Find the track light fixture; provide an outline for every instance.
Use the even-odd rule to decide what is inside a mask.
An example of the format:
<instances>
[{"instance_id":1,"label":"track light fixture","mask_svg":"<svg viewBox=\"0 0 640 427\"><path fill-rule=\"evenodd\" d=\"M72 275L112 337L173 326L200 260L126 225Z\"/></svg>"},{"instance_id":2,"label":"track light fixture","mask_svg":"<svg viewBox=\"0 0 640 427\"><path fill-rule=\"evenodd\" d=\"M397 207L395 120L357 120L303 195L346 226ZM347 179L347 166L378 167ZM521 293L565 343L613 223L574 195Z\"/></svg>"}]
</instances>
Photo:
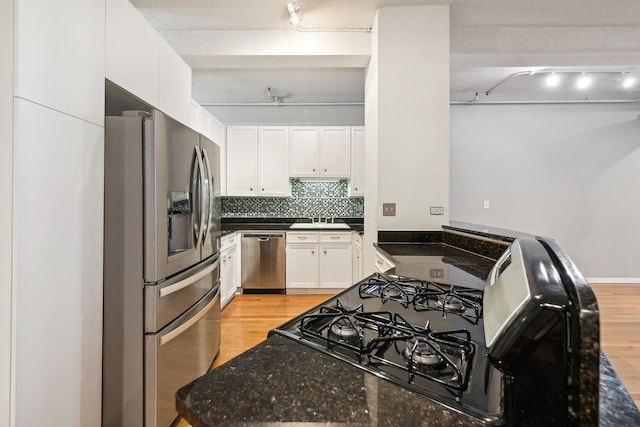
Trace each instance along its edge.
<instances>
[{"instance_id":1,"label":"track light fixture","mask_svg":"<svg viewBox=\"0 0 640 427\"><path fill-rule=\"evenodd\" d=\"M293 1L295 2L288 2L287 4L287 8L289 15L289 21L291 25L296 26L300 24L301 20L301 10L299 6L297 5L297 1Z\"/></svg>"}]
</instances>

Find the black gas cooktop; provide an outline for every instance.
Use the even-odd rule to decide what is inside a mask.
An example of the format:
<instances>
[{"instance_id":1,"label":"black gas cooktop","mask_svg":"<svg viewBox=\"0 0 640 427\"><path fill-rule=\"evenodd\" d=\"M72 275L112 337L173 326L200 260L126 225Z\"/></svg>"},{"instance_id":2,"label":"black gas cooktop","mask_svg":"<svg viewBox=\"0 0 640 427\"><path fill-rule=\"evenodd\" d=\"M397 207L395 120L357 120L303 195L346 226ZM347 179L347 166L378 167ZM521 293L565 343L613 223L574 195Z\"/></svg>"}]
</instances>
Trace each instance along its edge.
<instances>
[{"instance_id":1,"label":"black gas cooktop","mask_svg":"<svg viewBox=\"0 0 640 427\"><path fill-rule=\"evenodd\" d=\"M385 274L376 274L311 311L291 321L276 331L348 362L353 365L443 403L452 408L487 421L500 417L501 375L487 360L482 319L482 290Z\"/></svg>"}]
</instances>

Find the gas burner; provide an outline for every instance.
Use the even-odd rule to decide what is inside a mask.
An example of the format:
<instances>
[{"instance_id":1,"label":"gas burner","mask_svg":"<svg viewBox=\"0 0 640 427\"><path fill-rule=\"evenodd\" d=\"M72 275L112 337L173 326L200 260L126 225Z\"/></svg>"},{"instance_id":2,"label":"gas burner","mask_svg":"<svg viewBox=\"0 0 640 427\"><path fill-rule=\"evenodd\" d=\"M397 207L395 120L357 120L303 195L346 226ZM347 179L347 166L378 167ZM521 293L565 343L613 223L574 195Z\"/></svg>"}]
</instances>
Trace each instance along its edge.
<instances>
[{"instance_id":1,"label":"gas burner","mask_svg":"<svg viewBox=\"0 0 640 427\"><path fill-rule=\"evenodd\" d=\"M425 282L425 286L416 295L413 300L413 306L416 311L440 310L445 319L449 313L454 314L464 318L476 326L481 316L482 302L482 291L474 289L456 287L452 285L444 285L431 282Z\"/></svg>"},{"instance_id":2,"label":"gas burner","mask_svg":"<svg viewBox=\"0 0 640 427\"><path fill-rule=\"evenodd\" d=\"M438 295L436 303L436 307L441 308L448 312L455 313L463 313L466 309L464 305L463 301L454 295Z\"/></svg>"},{"instance_id":3,"label":"gas burner","mask_svg":"<svg viewBox=\"0 0 640 427\"><path fill-rule=\"evenodd\" d=\"M361 338L363 334L362 328L358 326L355 320L349 317L341 316L331 322L328 333L330 338L334 338L339 341L356 346L361 346Z\"/></svg>"},{"instance_id":4,"label":"gas burner","mask_svg":"<svg viewBox=\"0 0 640 427\"><path fill-rule=\"evenodd\" d=\"M381 294L382 298L387 300L390 299L397 299L402 296L402 291L396 287L392 288L391 287L387 287L382 290Z\"/></svg>"},{"instance_id":5,"label":"gas burner","mask_svg":"<svg viewBox=\"0 0 640 427\"><path fill-rule=\"evenodd\" d=\"M418 338L413 338L406 341L406 346L403 354L406 360L414 364L415 367L419 368L423 368L427 370L434 370L443 366L444 359L438 354L439 347L438 344L429 344L426 340Z\"/></svg>"},{"instance_id":6,"label":"gas burner","mask_svg":"<svg viewBox=\"0 0 640 427\"><path fill-rule=\"evenodd\" d=\"M380 298L383 303L390 301L397 301L406 308L410 305L412 300L422 285L422 281L415 279L400 276L388 275L377 273L359 286L359 293L361 298Z\"/></svg>"}]
</instances>

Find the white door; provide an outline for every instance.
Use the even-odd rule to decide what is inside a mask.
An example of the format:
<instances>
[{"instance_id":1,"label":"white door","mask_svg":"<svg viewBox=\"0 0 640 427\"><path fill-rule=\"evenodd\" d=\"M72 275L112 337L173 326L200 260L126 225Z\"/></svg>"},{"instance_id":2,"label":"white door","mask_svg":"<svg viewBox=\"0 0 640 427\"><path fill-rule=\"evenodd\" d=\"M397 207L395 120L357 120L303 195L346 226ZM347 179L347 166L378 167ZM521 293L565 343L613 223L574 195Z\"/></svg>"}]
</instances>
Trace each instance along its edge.
<instances>
[{"instance_id":1,"label":"white door","mask_svg":"<svg viewBox=\"0 0 640 427\"><path fill-rule=\"evenodd\" d=\"M351 137L350 132L350 127L326 127L321 129L320 134L320 175L326 177L344 177L346 178L350 176L350 155L351 149L350 141Z\"/></svg>"},{"instance_id":2,"label":"white door","mask_svg":"<svg viewBox=\"0 0 640 427\"><path fill-rule=\"evenodd\" d=\"M289 177L311 177L318 176L319 172L318 157L319 159L319 131L317 127L290 127L289 134Z\"/></svg>"},{"instance_id":3,"label":"white door","mask_svg":"<svg viewBox=\"0 0 640 427\"><path fill-rule=\"evenodd\" d=\"M255 126L233 126L227 128L227 196L257 196L258 141L258 128Z\"/></svg>"},{"instance_id":4,"label":"white door","mask_svg":"<svg viewBox=\"0 0 640 427\"><path fill-rule=\"evenodd\" d=\"M287 288L318 288L318 244L297 244L297 245L287 245L286 264L286 284Z\"/></svg>"},{"instance_id":5,"label":"white door","mask_svg":"<svg viewBox=\"0 0 640 427\"><path fill-rule=\"evenodd\" d=\"M345 288L351 285L353 280L352 273L352 246L350 245L320 245L319 265L320 287L337 288Z\"/></svg>"},{"instance_id":6,"label":"white door","mask_svg":"<svg viewBox=\"0 0 640 427\"><path fill-rule=\"evenodd\" d=\"M288 129L285 125L278 127L259 127L258 166L258 194L264 196L285 196L289 194L288 175Z\"/></svg>"}]
</instances>

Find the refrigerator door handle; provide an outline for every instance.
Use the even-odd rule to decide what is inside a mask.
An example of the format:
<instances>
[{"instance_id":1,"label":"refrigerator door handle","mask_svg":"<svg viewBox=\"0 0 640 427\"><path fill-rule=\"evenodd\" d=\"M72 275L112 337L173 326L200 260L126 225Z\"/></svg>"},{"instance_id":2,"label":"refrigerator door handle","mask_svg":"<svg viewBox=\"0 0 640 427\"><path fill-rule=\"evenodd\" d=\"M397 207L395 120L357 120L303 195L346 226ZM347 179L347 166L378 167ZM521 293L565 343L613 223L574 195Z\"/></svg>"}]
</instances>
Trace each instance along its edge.
<instances>
[{"instance_id":1,"label":"refrigerator door handle","mask_svg":"<svg viewBox=\"0 0 640 427\"><path fill-rule=\"evenodd\" d=\"M196 282L212 272L216 268L218 268L219 260L216 260L215 262L203 270L194 275L173 284L160 289L159 294L160 297L164 297L180 290Z\"/></svg>"},{"instance_id":2,"label":"refrigerator door handle","mask_svg":"<svg viewBox=\"0 0 640 427\"><path fill-rule=\"evenodd\" d=\"M207 208L207 226L205 232L205 237L207 233L208 233L212 226L213 220L213 211L212 207L213 203L213 196L214 198L213 190L214 186L212 172L210 163L206 149L202 147L202 153L204 160L204 164L206 168L207 179L209 183L208 188L208 200L209 202ZM206 236L205 238L202 240L206 240Z\"/></svg>"},{"instance_id":3,"label":"refrigerator door handle","mask_svg":"<svg viewBox=\"0 0 640 427\"><path fill-rule=\"evenodd\" d=\"M202 204L203 204L202 191L201 189L198 193L198 221L199 223L198 228L196 231L196 248L200 248L203 239L204 225L204 219ZM203 186L204 182L204 168L199 148L196 146L194 146L198 176L198 182L196 183L196 187Z\"/></svg>"},{"instance_id":4,"label":"refrigerator door handle","mask_svg":"<svg viewBox=\"0 0 640 427\"><path fill-rule=\"evenodd\" d=\"M177 337L185 331L194 324L196 323L210 311L219 300L219 290L212 300L201 310L193 316L179 326L174 329L163 335L159 339L159 345L161 346L169 342L173 339Z\"/></svg>"}]
</instances>

